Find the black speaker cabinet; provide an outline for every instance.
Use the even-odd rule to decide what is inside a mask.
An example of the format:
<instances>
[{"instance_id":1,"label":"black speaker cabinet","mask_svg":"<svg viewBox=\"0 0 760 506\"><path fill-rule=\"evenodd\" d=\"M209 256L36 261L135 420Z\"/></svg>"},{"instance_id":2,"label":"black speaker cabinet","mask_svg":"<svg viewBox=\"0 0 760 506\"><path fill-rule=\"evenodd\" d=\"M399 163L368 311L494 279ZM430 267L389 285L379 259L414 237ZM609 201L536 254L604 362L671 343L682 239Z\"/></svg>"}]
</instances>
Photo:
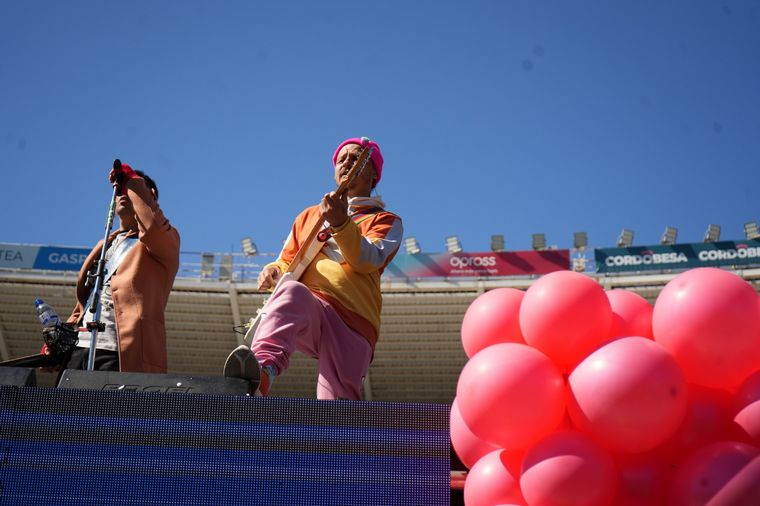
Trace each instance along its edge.
<instances>
[{"instance_id":1,"label":"black speaker cabinet","mask_svg":"<svg viewBox=\"0 0 760 506\"><path fill-rule=\"evenodd\" d=\"M0 367L0 385L4 385L22 387L32 387L37 385L35 371L33 368L21 367Z\"/></svg>"},{"instance_id":2,"label":"black speaker cabinet","mask_svg":"<svg viewBox=\"0 0 760 506\"><path fill-rule=\"evenodd\" d=\"M96 390L146 392L179 393L190 393L216 395L245 395L249 393L249 382L239 378L228 378L220 376L195 376L176 374L133 373L109 371L89 371L66 369L62 374L57 388Z\"/></svg>"}]
</instances>

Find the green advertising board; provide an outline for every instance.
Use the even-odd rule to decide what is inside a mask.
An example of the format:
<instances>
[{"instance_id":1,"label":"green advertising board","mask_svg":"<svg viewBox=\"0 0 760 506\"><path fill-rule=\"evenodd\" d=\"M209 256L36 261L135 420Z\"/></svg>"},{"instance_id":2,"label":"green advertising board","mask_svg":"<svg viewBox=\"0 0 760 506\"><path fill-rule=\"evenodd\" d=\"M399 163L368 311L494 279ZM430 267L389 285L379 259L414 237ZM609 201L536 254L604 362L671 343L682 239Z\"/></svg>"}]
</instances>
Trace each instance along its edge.
<instances>
[{"instance_id":1,"label":"green advertising board","mask_svg":"<svg viewBox=\"0 0 760 506\"><path fill-rule=\"evenodd\" d=\"M597 272L627 272L661 270L679 270L711 266L741 266L760 265L760 240L748 240L746 241L723 241L712 243L702 243L680 244L665 246L639 246L624 248L612 248L596 249L594 255L597 268Z\"/></svg>"}]
</instances>

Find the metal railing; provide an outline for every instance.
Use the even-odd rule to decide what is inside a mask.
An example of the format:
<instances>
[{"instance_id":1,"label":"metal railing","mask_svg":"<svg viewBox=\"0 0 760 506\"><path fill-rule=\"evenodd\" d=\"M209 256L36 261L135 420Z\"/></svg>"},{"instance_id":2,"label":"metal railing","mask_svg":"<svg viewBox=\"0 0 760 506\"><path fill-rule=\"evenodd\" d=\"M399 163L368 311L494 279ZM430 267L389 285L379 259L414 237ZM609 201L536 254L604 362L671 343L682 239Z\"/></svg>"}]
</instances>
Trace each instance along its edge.
<instances>
[{"instance_id":1,"label":"metal railing","mask_svg":"<svg viewBox=\"0 0 760 506\"><path fill-rule=\"evenodd\" d=\"M205 281L255 282L263 267L276 259L277 255L272 253L265 253L254 255L248 255L241 253L188 252L181 252L179 269L176 278L191 279L198 279Z\"/></svg>"},{"instance_id":2,"label":"metal railing","mask_svg":"<svg viewBox=\"0 0 760 506\"><path fill-rule=\"evenodd\" d=\"M277 255L273 253L262 253L255 255L248 255L241 253L186 252L180 252L180 263L176 277L182 279L191 279L204 281L241 282L255 282L263 267L276 259ZM20 267L8 266L0 266L0 272L60 278L76 278L81 265L67 265L67 268L51 269L27 266Z\"/></svg>"}]
</instances>

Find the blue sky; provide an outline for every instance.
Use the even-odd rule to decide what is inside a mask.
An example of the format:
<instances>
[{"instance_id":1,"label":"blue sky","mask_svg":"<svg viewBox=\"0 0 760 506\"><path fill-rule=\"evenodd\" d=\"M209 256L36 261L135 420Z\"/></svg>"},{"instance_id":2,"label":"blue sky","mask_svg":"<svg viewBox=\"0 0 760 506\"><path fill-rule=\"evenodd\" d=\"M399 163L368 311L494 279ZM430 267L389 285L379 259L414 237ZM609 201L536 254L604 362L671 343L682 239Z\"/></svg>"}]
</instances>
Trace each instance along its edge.
<instances>
[{"instance_id":1,"label":"blue sky","mask_svg":"<svg viewBox=\"0 0 760 506\"><path fill-rule=\"evenodd\" d=\"M760 219L760 1L427 1L342 2L46 1L3 0L0 6L0 242L89 246L101 238L110 192L106 174L114 157L152 174L159 184L162 208L181 233L183 251L240 251L240 238L251 235L261 251L277 252L295 214L333 188L331 154L343 138L367 134L380 143L386 161L380 193L426 252L443 252L445 236L458 234L466 251L488 251L491 234L504 234L509 250L530 249L531 233L545 232L548 243L570 248L574 231L587 231L591 246L612 247L622 227L635 230L635 244L657 244L666 225L679 228L679 242L699 242L709 222L723 226L722 239L743 239L743 222Z\"/></svg>"}]
</instances>

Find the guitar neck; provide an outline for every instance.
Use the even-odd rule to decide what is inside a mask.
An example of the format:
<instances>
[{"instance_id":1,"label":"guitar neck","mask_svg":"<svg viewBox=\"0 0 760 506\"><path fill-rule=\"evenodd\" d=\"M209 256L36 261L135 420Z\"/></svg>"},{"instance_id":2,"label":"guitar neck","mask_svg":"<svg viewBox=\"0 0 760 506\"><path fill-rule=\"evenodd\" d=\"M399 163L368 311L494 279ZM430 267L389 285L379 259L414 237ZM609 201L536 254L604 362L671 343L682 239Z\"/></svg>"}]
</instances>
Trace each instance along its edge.
<instances>
[{"instance_id":1,"label":"guitar neck","mask_svg":"<svg viewBox=\"0 0 760 506\"><path fill-rule=\"evenodd\" d=\"M312 244L321 230L325 219L324 213L320 213L319 217L304 241L302 243L298 251L290 263L286 272L291 273L295 271L301 264L305 260L304 257ZM335 192L337 196L341 196L347 191L349 186L355 177L361 173L368 161L373 148L368 147L363 149L358 158L346 176L342 178L338 187Z\"/></svg>"}]
</instances>

